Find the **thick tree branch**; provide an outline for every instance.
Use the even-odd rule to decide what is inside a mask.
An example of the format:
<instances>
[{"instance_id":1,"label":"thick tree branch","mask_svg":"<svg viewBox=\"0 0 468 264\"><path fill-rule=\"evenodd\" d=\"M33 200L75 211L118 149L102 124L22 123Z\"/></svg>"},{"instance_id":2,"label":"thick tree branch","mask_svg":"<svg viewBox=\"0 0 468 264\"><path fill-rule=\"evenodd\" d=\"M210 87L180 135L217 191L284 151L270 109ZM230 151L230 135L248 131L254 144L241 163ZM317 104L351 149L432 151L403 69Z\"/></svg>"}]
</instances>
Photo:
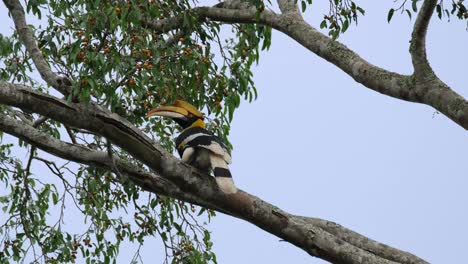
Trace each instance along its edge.
<instances>
[{"instance_id":1,"label":"thick tree branch","mask_svg":"<svg viewBox=\"0 0 468 264\"><path fill-rule=\"evenodd\" d=\"M279 22L279 15L273 12L268 10L264 10L261 12L251 8L247 9L231 9L212 7L197 7L193 9L199 16L208 18L217 21L229 23L256 23L265 24L271 26Z\"/></svg>"},{"instance_id":2,"label":"thick tree branch","mask_svg":"<svg viewBox=\"0 0 468 264\"><path fill-rule=\"evenodd\" d=\"M413 89L419 98L419 102L432 106L466 129L468 129L468 104L467 100L455 92L446 84L437 77L428 61L426 51L426 36L431 17L432 17L438 1L436 0L425 0L418 15L413 29L410 48L410 52L414 69L414 73L412 77L414 78L414 87Z\"/></svg>"},{"instance_id":3,"label":"thick tree branch","mask_svg":"<svg viewBox=\"0 0 468 264\"><path fill-rule=\"evenodd\" d=\"M223 195L217 190L217 186L214 180L210 180L210 185L206 183L200 173L196 171L191 167L175 158L158 144L154 142L148 137L126 120L104 108L98 106L91 103L87 104L73 103L48 95L40 93L22 85L11 84L6 82L0 81L0 103L13 106L54 119L68 126L84 129L107 138L139 160L147 165L154 170L159 172L169 179L176 181L185 187L184 191L193 191L193 186L197 185L207 185L207 190L196 190L199 192L206 192L207 197L214 194ZM191 174L196 174L200 177L190 177Z\"/></svg>"},{"instance_id":4,"label":"thick tree branch","mask_svg":"<svg viewBox=\"0 0 468 264\"><path fill-rule=\"evenodd\" d=\"M293 13L297 15L301 16L297 3L297 1L293 0L277 0L278 4L282 14Z\"/></svg>"},{"instance_id":5,"label":"thick tree branch","mask_svg":"<svg viewBox=\"0 0 468 264\"><path fill-rule=\"evenodd\" d=\"M383 94L399 99L412 102L422 103L431 106L464 128L468 130L468 101L450 88L433 74L430 78L421 79L416 75L403 75L380 68L370 63L343 44L328 37L311 26L298 15L283 14L279 15L266 9L258 14L256 10L248 9L230 9L215 7L197 7L193 9L200 17L228 23L256 23L266 25L286 34L309 50L333 64L345 72L356 81L368 88ZM419 20L416 24L416 32L425 32L430 15L433 11L434 0L429 0L424 3ZM286 12L291 3L285 0L282 4ZM416 50L420 53L422 47L425 61L424 46L417 46ZM421 59L419 54L416 58Z\"/></svg>"},{"instance_id":6,"label":"thick tree branch","mask_svg":"<svg viewBox=\"0 0 468 264\"><path fill-rule=\"evenodd\" d=\"M344 45L329 38L312 27L300 17L296 16L291 16L279 15L267 10L265 10L258 15L256 10L229 9L214 7L197 7L192 10L202 17L206 17L214 20L229 23L258 23L270 26L288 35L305 47L319 56L334 64L351 76L357 81L372 89L384 94L394 97L410 101L417 101L416 95L406 89L411 83L411 77L384 70L369 63ZM281 1L284 11L287 11L291 4L289 1Z\"/></svg>"},{"instance_id":7,"label":"thick tree branch","mask_svg":"<svg viewBox=\"0 0 468 264\"><path fill-rule=\"evenodd\" d=\"M9 10L12 17L18 34L26 49L29 53L33 61L43 80L49 85L53 87L67 97L71 92L71 83L67 78L58 76L58 75L51 71L49 66L38 47L34 37L29 27L26 22L24 9L21 4L18 0L3 0L4 3Z\"/></svg>"},{"instance_id":8,"label":"thick tree branch","mask_svg":"<svg viewBox=\"0 0 468 264\"><path fill-rule=\"evenodd\" d=\"M153 30L158 33L166 33L172 30L181 29L183 22L183 17L191 14L198 15L200 19L204 20L206 16L203 14L205 7L196 7L187 11L183 14L178 16L157 20L151 19L144 17L140 18L143 24L147 27ZM249 15L256 12L255 8L249 3L244 1L238 0L231 0L218 3L213 8L227 12L231 12L231 10L236 10L241 11L240 13L248 11ZM235 14L238 15L239 11Z\"/></svg>"},{"instance_id":9,"label":"thick tree branch","mask_svg":"<svg viewBox=\"0 0 468 264\"><path fill-rule=\"evenodd\" d=\"M230 2L217 5L216 7L196 7L187 12L197 15L201 19L209 18L213 20L229 23L247 23L258 22L264 24L269 24L273 20L279 18L278 15L271 11L267 10L262 11L258 17L256 8L245 8L241 9L240 7L246 7L245 2L240 3L234 2ZM183 17L186 13L179 16L157 20L150 20L145 18L141 18L142 23L156 32L161 33L166 33L172 30L181 28L183 23Z\"/></svg>"},{"instance_id":10,"label":"thick tree branch","mask_svg":"<svg viewBox=\"0 0 468 264\"><path fill-rule=\"evenodd\" d=\"M437 0L425 0L422 5L421 9L418 15L413 29L410 48L410 52L412 59L412 61L416 76L421 75L428 76L433 74L432 70L427 59L425 41L426 43L426 35L429 23L432 16L435 8L437 4Z\"/></svg>"},{"instance_id":11,"label":"thick tree branch","mask_svg":"<svg viewBox=\"0 0 468 264\"><path fill-rule=\"evenodd\" d=\"M406 89L411 83L411 77L388 71L373 65L366 61L357 54L344 45L331 39L318 31L302 19L300 19L296 16L282 16L271 13L263 12L259 19L257 20L254 12L242 12L242 10L224 10L216 8L205 7L200 9L199 13L210 18L218 21L234 23L261 23L272 27L288 35L305 47L314 53L332 63L344 71L352 77L358 82L378 92L398 98L410 101L417 101L416 95L411 93L410 89Z\"/></svg>"},{"instance_id":12,"label":"thick tree branch","mask_svg":"<svg viewBox=\"0 0 468 264\"><path fill-rule=\"evenodd\" d=\"M182 17L170 17L172 18L168 18L159 20L151 20L143 18L141 18L142 23L147 27L152 29L153 30L158 33L166 33L172 30L178 29L180 28L183 21Z\"/></svg>"},{"instance_id":13,"label":"thick tree branch","mask_svg":"<svg viewBox=\"0 0 468 264\"><path fill-rule=\"evenodd\" d=\"M340 228L334 223L323 220L296 216L288 213L256 197L242 191L229 195L225 195L219 191L213 178L202 174L195 169L181 162L168 153L125 120L107 110L94 105L74 103L70 103L54 97L36 92L24 86L0 82L0 103L17 107L43 115L61 122L66 125L88 130L108 138L117 145L158 172L161 177L173 183L180 189L173 188L168 190L178 190L167 194L173 197L205 206L248 221L269 232L303 249L310 254L335 263L427 263L422 260L408 253L376 243L356 233ZM42 149L62 157L79 162L88 163L99 161L108 168L113 168L108 154L103 152L94 152L72 144L61 142L41 134L27 136L31 129L27 126L18 127L19 121L13 121L3 117L0 121L0 130L21 137ZM142 184L144 189L155 192L161 192L161 189L151 189L151 178L145 177L138 179L138 175L131 178L138 184ZM117 165L125 174L129 171L121 165ZM75 155L66 150L75 150ZM41 132L32 130L36 133Z\"/></svg>"},{"instance_id":14,"label":"thick tree branch","mask_svg":"<svg viewBox=\"0 0 468 264\"><path fill-rule=\"evenodd\" d=\"M114 165L120 172L125 174L130 179L145 190L149 190L155 193L169 196L189 201L194 199L191 196L183 192L174 184L158 175L134 167L116 156L110 159L107 153L90 149L85 146L76 144L71 144L57 139L37 129L29 124L10 118L3 114L0 114L0 130L21 139L42 150L61 158L84 164L102 167L112 171Z\"/></svg>"},{"instance_id":15,"label":"thick tree branch","mask_svg":"<svg viewBox=\"0 0 468 264\"><path fill-rule=\"evenodd\" d=\"M421 260L415 256L406 252L401 251L384 244L378 242L374 240L370 239L340 225L333 222L316 218L304 217L304 221L306 221L325 230L331 234L350 243L350 244L357 245L367 251L380 256L383 258L399 263L420 263Z\"/></svg>"}]
</instances>

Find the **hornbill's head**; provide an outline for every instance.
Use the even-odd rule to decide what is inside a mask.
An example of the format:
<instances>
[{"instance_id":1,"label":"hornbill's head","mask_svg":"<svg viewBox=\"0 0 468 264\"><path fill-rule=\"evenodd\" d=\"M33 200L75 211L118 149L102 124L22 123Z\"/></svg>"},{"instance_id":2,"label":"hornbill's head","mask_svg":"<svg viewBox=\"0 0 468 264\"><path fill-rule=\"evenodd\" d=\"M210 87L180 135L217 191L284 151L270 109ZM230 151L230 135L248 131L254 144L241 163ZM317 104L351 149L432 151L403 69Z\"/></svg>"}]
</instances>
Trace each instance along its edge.
<instances>
[{"instance_id":1,"label":"hornbill's head","mask_svg":"<svg viewBox=\"0 0 468 264\"><path fill-rule=\"evenodd\" d=\"M170 106L160 106L149 111L146 116L147 118L153 116L160 116L172 118L176 122L184 129L191 126L205 127L205 123L203 121L204 117L203 113L199 111L192 105L184 101L180 100L176 100L174 104Z\"/></svg>"}]
</instances>

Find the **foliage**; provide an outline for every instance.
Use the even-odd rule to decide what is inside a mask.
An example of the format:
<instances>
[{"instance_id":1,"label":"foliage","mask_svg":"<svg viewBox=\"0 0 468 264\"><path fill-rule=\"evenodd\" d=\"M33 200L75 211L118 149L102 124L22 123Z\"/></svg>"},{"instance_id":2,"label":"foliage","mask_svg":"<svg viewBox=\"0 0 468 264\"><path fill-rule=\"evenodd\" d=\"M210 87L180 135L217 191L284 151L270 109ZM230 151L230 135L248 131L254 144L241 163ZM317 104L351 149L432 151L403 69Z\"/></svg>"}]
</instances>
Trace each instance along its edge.
<instances>
[{"instance_id":1,"label":"foliage","mask_svg":"<svg viewBox=\"0 0 468 264\"><path fill-rule=\"evenodd\" d=\"M323 16L323 20L320 24L320 28L328 30L328 35L334 39L337 39L342 33L346 32L352 22L354 22L357 26L359 15L365 15L365 11L356 1L348 0L329 0L329 12ZM445 17L449 20L451 16L455 16L459 19L464 20L468 20L468 12L463 0L457 1L446 1L440 0L436 7L436 13L439 18ZM395 12L404 13L411 19L413 15L418 12L418 7L422 1L420 0L399 0L395 1L396 8L390 8L387 15L387 21L390 22ZM300 4L302 12L305 12L308 7L312 6L312 0L301 0ZM467 29L468 27L468 21L467 22Z\"/></svg>"},{"instance_id":2,"label":"foliage","mask_svg":"<svg viewBox=\"0 0 468 264\"><path fill-rule=\"evenodd\" d=\"M358 5L357 5L355 1L345 0L329 0L329 13L325 15L320 25L321 29L327 28L329 36L330 36L334 39L336 39L349 28L349 25L354 21L357 25L359 15L365 15L365 10ZM306 5L304 0L302 2L302 10L304 13ZM313 2L310 0L306 0L311 4Z\"/></svg>"},{"instance_id":3,"label":"foliage","mask_svg":"<svg viewBox=\"0 0 468 264\"><path fill-rule=\"evenodd\" d=\"M437 5L435 10L437 15L440 20L442 17L446 17L449 20L451 16L455 16L459 19L464 20L468 20L468 12L463 0L458 1L452 1L449 4L450 8L446 8L447 4L445 1L439 1ZM413 14L418 12L418 6L421 1L419 0L404 0L402 1L394 1L398 4L396 8L389 9L387 17L388 22L390 22L395 12L406 13L411 20ZM410 5L411 9L407 7Z\"/></svg>"}]
</instances>

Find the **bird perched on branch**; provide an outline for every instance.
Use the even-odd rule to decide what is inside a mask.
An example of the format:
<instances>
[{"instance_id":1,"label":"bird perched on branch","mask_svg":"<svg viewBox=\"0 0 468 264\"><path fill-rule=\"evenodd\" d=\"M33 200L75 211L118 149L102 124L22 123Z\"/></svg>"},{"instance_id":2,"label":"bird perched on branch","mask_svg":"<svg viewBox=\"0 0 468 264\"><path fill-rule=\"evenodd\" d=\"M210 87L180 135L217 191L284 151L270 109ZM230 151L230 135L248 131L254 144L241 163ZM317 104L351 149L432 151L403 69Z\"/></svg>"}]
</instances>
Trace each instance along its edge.
<instances>
[{"instance_id":1,"label":"bird perched on branch","mask_svg":"<svg viewBox=\"0 0 468 264\"><path fill-rule=\"evenodd\" d=\"M207 130L204 121L204 115L192 105L182 100L176 100L172 106L161 106L149 111L146 117L157 116L169 117L179 124L183 129L176 140L176 148L183 161L195 167L208 173L212 171L219 187L223 192L228 194L238 192L235 186L228 166L231 162L231 157L228 149L221 139Z\"/></svg>"}]
</instances>

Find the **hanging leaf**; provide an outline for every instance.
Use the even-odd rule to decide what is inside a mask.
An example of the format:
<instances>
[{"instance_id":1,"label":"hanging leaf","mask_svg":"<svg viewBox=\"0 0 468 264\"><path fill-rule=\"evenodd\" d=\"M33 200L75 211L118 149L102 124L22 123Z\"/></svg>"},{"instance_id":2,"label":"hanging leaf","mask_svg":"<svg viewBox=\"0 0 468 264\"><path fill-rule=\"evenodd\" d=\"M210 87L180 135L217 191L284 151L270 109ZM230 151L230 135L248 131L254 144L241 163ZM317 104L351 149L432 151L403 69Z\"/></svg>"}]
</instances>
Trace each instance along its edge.
<instances>
[{"instance_id":1,"label":"hanging leaf","mask_svg":"<svg viewBox=\"0 0 468 264\"><path fill-rule=\"evenodd\" d=\"M388 23L390 23L391 20L393 16L395 10L393 8L391 9L390 9L388 13L387 18Z\"/></svg>"}]
</instances>

